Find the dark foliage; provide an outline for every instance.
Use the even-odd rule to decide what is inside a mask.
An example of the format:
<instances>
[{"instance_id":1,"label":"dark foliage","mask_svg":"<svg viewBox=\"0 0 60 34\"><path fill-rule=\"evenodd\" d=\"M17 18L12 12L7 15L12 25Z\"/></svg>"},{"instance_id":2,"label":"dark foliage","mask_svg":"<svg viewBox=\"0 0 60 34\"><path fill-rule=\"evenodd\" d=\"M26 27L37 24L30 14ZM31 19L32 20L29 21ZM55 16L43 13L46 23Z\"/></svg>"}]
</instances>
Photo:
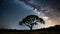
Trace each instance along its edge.
<instances>
[{"instance_id":1,"label":"dark foliage","mask_svg":"<svg viewBox=\"0 0 60 34\"><path fill-rule=\"evenodd\" d=\"M34 30L30 31L32 30L22 30L10 29L0 29L0 32L34 32L45 31L60 31L60 25L55 25L57 26L46 28Z\"/></svg>"},{"instance_id":2,"label":"dark foliage","mask_svg":"<svg viewBox=\"0 0 60 34\"><path fill-rule=\"evenodd\" d=\"M45 24L44 20L43 19L38 17L39 16L33 15L28 15L28 16L23 19L23 20L19 22L19 25L25 25L29 27L31 31L34 25L38 25L37 22L44 24Z\"/></svg>"}]
</instances>

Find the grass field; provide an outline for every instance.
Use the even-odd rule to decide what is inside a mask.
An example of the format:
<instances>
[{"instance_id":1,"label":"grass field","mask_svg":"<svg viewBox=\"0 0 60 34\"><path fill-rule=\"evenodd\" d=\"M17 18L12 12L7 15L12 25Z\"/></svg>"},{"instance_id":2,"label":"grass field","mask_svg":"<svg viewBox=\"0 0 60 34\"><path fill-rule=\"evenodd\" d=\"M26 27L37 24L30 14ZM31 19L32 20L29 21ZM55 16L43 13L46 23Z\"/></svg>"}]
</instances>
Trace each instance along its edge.
<instances>
[{"instance_id":1,"label":"grass field","mask_svg":"<svg viewBox=\"0 0 60 34\"><path fill-rule=\"evenodd\" d=\"M60 25L58 25L53 27L40 29L34 30L22 30L10 29L0 29L0 34L60 34Z\"/></svg>"},{"instance_id":2,"label":"grass field","mask_svg":"<svg viewBox=\"0 0 60 34\"><path fill-rule=\"evenodd\" d=\"M60 34L60 31L2 31L4 32L0 32L0 34Z\"/></svg>"}]
</instances>

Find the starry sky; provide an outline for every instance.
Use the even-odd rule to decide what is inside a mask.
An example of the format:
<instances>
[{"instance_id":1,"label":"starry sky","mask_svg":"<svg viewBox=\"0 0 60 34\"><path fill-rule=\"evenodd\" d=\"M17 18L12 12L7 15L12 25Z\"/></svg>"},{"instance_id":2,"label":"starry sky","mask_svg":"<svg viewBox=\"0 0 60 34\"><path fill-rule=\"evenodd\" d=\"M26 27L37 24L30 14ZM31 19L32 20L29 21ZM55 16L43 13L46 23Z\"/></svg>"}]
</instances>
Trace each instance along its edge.
<instances>
[{"instance_id":1,"label":"starry sky","mask_svg":"<svg viewBox=\"0 0 60 34\"><path fill-rule=\"evenodd\" d=\"M21 26L19 25L19 21L20 21L28 15L35 15L39 16L39 17L44 19L45 23L44 25L39 23L37 24L39 25L36 25L32 28L35 29L46 28L51 26L60 25L60 1L58 0L0 0L0 28L9 29L20 29L18 30L30 29L26 26Z\"/></svg>"}]
</instances>

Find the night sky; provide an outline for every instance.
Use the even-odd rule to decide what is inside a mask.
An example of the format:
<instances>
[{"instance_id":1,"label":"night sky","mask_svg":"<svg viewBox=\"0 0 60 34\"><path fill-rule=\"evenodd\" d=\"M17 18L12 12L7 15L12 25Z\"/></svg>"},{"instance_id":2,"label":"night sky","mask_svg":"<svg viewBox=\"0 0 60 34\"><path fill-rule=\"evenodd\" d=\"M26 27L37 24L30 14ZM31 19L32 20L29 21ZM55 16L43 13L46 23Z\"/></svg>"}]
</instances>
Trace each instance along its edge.
<instances>
[{"instance_id":1,"label":"night sky","mask_svg":"<svg viewBox=\"0 0 60 34\"><path fill-rule=\"evenodd\" d=\"M21 26L19 25L19 21L20 21L28 15L35 15L39 16L39 17L44 19L45 23L44 25L42 24L37 23L39 24L33 27L33 29L35 29L46 28L51 26L60 25L60 1L58 0L0 0L0 28L9 29L21 29L19 30L30 29L26 26Z\"/></svg>"}]
</instances>

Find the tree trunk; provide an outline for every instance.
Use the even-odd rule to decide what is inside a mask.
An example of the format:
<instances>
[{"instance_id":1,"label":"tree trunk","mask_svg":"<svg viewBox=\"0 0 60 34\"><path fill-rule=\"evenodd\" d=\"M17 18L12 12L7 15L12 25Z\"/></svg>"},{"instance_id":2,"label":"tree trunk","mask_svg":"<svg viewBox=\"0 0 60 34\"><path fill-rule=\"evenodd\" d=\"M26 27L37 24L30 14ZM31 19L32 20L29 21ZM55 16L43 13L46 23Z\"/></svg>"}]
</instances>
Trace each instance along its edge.
<instances>
[{"instance_id":1,"label":"tree trunk","mask_svg":"<svg viewBox=\"0 0 60 34\"><path fill-rule=\"evenodd\" d=\"M30 27L30 30L32 30L32 27Z\"/></svg>"},{"instance_id":2,"label":"tree trunk","mask_svg":"<svg viewBox=\"0 0 60 34\"><path fill-rule=\"evenodd\" d=\"M34 25L31 25L30 30L32 30L33 26Z\"/></svg>"}]
</instances>

